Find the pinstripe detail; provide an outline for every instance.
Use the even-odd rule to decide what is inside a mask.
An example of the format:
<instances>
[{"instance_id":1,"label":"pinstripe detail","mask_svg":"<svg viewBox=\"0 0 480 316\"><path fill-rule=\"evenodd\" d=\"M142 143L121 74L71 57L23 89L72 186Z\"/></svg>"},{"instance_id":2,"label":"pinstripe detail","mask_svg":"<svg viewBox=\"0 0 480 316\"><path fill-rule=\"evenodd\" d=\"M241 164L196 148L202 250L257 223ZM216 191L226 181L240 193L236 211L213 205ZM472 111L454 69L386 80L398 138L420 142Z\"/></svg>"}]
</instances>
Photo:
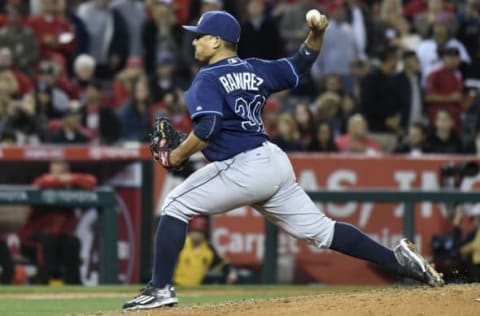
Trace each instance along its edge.
<instances>
[{"instance_id":1,"label":"pinstripe detail","mask_svg":"<svg viewBox=\"0 0 480 316\"><path fill-rule=\"evenodd\" d=\"M207 135L207 137L205 138L209 139L212 134L214 130L214 128L216 124L216 116L214 116L214 121L212 125L211 129Z\"/></svg>"},{"instance_id":2,"label":"pinstripe detail","mask_svg":"<svg viewBox=\"0 0 480 316\"><path fill-rule=\"evenodd\" d=\"M200 111L202 112L197 112L192 115L191 116L192 119L201 114L209 114L207 113L213 114L217 114L223 117L223 113L218 111Z\"/></svg>"},{"instance_id":3,"label":"pinstripe detail","mask_svg":"<svg viewBox=\"0 0 480 316\"><path fill-rule=\"evenodd\" d=\"M183 205L180 201L177 201L177 199L188 193L201 186L202 186L211 181L218 176L223 172L228 170L233 164L235 161L235 159L233 159L231 163L226 165L228 166L224 169L219 170L217 173L203 182L197 185L194 185L192 188L188 189L184 192L175 197L173 197L171 201L162 209L162 213L174 202L178 202L182 204Z\"/></svg>"},{"instance_id":4,"label":"pinstripe detail","mask_svg":"<svg viewBox=\"0 0 480 316\"><path fill-rule=\"evenodd\" d=\"M295 87L297 87L299 83L299 77L295 70L295 69L289 60L285 58L282 58L284 59L280 59L286 61L290 68L291 68L292 72L294 75L296 79Z\"/></svg>"},{"instance_id":5,"label":"pinstripe detail","mask_svg":"<svg viewBox=\"0 0 480 316\"><path fill-rule=\"evenodd\" d=\"M233 64L225 64L216 66L208 67L201 69L200 69L199 73L202 72L207 71L213 69L225 67L230 66L236 66L245 65L246 63L245 61L241 60L240 62Z\"/></svg>"}]
</instances>

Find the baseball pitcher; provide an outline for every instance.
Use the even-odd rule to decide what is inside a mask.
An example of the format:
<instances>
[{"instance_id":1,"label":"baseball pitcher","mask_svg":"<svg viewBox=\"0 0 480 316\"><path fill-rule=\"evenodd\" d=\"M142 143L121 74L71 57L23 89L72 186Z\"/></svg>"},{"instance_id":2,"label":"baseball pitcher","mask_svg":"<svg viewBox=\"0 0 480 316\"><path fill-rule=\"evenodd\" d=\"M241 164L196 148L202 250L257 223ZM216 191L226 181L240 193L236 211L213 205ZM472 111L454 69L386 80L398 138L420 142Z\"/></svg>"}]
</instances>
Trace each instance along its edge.
<instances>
[{"instance_id":1,"label":"baseball pitcher","mask_svg":"<svg viewBox=\"0 0 480 316\"><path fill-rule=\"evenodd\" d=\"M164 168L177 168L193 154L201 150L210 163L189 176L185 181L168 194L162 209L162 215L156 232L152 279L139 295L123 305L126 310L147 309L173 305L178 302L172 282L172 276L179 253L184 245L188 222L195 215L211 215L224 212L246 205L252 206L269 220L293 236L319 248L328 248L355 257L373 262L392 272L410 277L432 286L443 286L443 279L417 251L413 244L404 239L392 250L376 242L350 224L335 222L318 209L296 181L293 168L286 154L270 141L264 131L262 112L266 101L270 94L297 86L302 75L306 74L318 55L322 45L324 32L328 25L327 18L316 10L307 14L307 23L310 30L305 41L294 56L277 60L242 59L237 56L236 50L240 35L240 25L234 17L225 11L210 11L203 14L196 26L184 26L185 30L195 33L194 46L196 59L202 66L184 97L193 123L193 132L183 136L171 128L168 119L161 118L155 123L150 147L154 157Z\"/></svg>"}]
</instances>

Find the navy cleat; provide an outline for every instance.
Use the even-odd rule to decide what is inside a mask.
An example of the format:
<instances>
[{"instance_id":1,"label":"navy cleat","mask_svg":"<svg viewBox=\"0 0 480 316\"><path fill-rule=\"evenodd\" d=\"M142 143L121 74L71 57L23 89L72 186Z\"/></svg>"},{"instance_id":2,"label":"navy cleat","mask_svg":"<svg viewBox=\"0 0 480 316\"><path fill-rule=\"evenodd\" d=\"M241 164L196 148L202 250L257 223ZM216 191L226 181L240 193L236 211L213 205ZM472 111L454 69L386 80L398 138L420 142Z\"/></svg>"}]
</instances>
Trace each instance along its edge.
<instances>
[{"instance_id":1,"label":"navy cleat","mask_svg":"<svg viewBox=\"0 0 480 316\"><path fill-rule=\"evenodd\" d=\"M431 264L427 262L423 256L419 254L417 248L413 243L406 239L402 239L398 245L394 249L394 254L401 267L401 273L416 280L434 287L439 287L445 284L441 274L437 272Z\"/></svg>"},{"instance_id":2,"label":"navy cleat","mask_svg":"<svg viewBox=\"0 0 480 316\"><path fill-rule=\"evenodd\" d=\"M124 303L123 308L125 310L140 310L157 308L167 306L173 306L177 304L178 300L176 296L174 287L168 284L163 288L160 289L153 287L150 282L146 287L142 289L140 294L131 300Z\"/></svg>"}]
</instances>

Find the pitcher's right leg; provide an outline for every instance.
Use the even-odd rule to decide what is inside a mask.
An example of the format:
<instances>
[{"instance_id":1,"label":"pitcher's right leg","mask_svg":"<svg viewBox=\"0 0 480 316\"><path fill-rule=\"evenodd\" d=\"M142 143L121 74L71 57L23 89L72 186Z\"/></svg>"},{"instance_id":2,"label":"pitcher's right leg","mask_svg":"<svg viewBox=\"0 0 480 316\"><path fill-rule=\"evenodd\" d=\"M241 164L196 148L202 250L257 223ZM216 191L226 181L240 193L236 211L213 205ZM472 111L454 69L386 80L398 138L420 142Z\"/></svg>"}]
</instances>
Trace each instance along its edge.
<instances>
[{"instance_id":1,"label":"pitcher's right leg","mask_svg":"<svg viewBox=\"0 0 480 316\"><path fill-rule=\"evenodd\" d=\"M278 180L270 169L270 150L263 146L248 152L240 154L231 159L225 161L212 163L195 172L182 183L169 193L164 203L162 214L155 237L153 270L151 282L141 294L124 305L124 309L143 309L160 307L177 303L177 298L171 285L174 270L179 254L183 247L185 240L188 221L196 214L213 214L225 212L240 206L248 204L255 200L265 200L272 196L277 188ZM260 178L251 177L254 173Z\"/></svg>"}]
</instances>

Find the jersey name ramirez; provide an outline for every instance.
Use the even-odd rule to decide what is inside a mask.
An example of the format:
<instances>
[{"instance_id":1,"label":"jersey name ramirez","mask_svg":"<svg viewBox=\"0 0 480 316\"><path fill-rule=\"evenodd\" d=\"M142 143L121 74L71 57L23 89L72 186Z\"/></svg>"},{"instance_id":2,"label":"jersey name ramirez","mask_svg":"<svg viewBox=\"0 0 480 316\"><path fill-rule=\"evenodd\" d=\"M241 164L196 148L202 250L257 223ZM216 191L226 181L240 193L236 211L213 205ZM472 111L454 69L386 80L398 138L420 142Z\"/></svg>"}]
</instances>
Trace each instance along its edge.
<instances>
[{"instance_id":1,"label":"jersey name ramirez","mask_svg":"<svg viewBox=\"0 0 480 316\"><path fill-rule=\"evenodd\" d=\"M228 73L218 78L219 79L226 92L229 93L236 90L244 90L259 91L259 87L265 80L253 73L249 72L234 72L232 73Z\"/></svg>"}]
</instances>

